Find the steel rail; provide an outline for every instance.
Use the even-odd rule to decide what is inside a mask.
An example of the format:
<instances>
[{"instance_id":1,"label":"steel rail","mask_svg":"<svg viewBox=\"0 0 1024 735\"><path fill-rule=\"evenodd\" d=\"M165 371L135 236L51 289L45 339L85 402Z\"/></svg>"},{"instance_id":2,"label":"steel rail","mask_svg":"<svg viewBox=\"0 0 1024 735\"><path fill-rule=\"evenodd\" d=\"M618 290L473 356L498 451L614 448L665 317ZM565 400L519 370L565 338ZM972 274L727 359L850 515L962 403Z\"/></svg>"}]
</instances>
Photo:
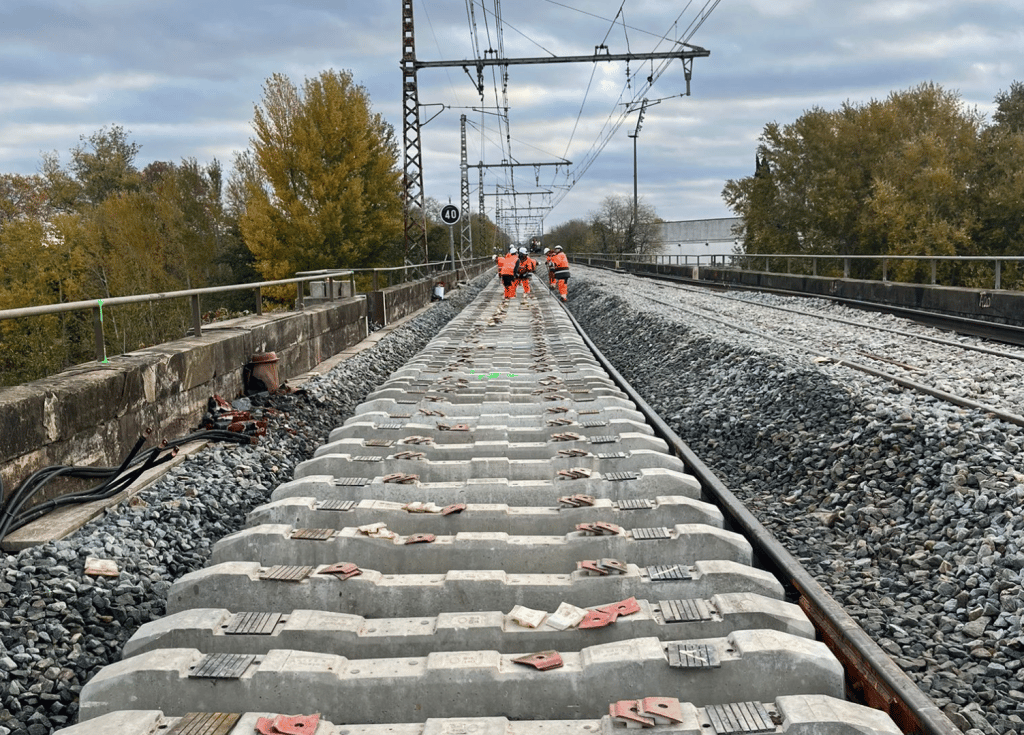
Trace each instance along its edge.
<instances>
[{"instance_id":1,"label":"steel rail","mask_svg":"<svg viewBox=\"0 0 1024 735\"><path fill-rule=\"evenodd\" d=\"M808 615L822 639L844 665L849 687L865 704L886 712L904 733L916 735L962 735L961 731L913 681L777 540L640 395L607 359L564 304L565 312L585 343L618 386L628 395L655 431L698 479L705 493L717 503L730 520L750 541L760 559L799 594L799 603Z\"/></svg>"}]
</instances>

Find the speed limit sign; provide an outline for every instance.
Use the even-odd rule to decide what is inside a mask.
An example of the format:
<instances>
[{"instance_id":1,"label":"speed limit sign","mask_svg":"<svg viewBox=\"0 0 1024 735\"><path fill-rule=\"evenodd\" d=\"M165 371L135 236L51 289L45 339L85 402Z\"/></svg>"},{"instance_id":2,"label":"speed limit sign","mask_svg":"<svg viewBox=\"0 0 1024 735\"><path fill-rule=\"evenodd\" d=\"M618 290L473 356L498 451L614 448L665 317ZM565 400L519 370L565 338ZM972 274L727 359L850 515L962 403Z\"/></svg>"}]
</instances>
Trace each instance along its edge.
<instances>
[{"instance_id":1,"label":"speed limit sign","mask_svg":"<svg viewBox=\"0 0 1024 735\"><path fill-rule=\"evenodd\" d=\"M444 224L453 225L459 221L461 214L459 208L451 204L443 206L440 212L440 216Z\"/></svg>"}]
</instances>

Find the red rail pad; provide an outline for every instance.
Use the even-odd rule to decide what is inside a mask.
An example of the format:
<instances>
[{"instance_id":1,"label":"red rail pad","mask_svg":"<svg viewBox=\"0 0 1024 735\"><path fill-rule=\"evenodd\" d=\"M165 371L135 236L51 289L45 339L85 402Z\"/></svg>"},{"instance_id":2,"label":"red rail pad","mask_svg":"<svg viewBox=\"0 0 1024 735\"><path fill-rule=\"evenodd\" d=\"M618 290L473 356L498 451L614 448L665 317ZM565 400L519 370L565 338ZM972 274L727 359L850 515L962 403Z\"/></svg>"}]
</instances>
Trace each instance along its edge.
<instances>
[{"instance_id":1,"label":"red rail pad","mask_svg":"<svg viewBox=\"0 0 1024 735\"><path fill-rule=\"evenodd\" d=\"M429 533L416 533L408 536L405 541L405 545L421 543L433 543L436 539L436 535Z\"/></svg>"},{"instance_id":2,"label":"red rail pad","mask_svg":"<svg viewBox=\"0 0 1024 735\"><path fill-rule=\"evenodd\" d=\"M683 723L683 717L679 699L664 697L647 697L640 700L640 707L643 714L654 719L657 724Z\"/></svg>"},{"instance_id":3,"label":"red rail pad","mask_svg":"<svg viewBox=\"0 0 1024 735\"><path fill-rule=\"evenodd\" d=\"M625 722L627 727L654 727L656 724L656 720L640 715L641 700L621 700L609 705L609 714L612 719Z\"/></svg>"},{"instance_id":4,"label":"red rail pad","mask_svg":"<svg viewBox=\"0 0 1024 735\"><path fill-rule=\"evenodd\" d=\"M358 575L363 574L361 570L355 563L338 563L324 567L317 573L321 574L332 574L341 580L345 580Z\"/></svg>"},{"instance_id":5,"label":"red rail pad","mask_svg":"<svg viewBox=\"0 0 1024 735\"><path fill-rule=\"evenodd\" d=\"M536 653L514 659L513 662L530 666L542 671L562 667L563 665L563 660L558 652L551 650Z\"/></svg>"},{"instance_id":6,"label":"red rail pad","mask_svg":"<svg viewBox=\"0 0 1024 735\"><path fill-rule=\"evenodd\" d=\"M308 715L286 716L280 715L272 719L260 717L257 721L256 730L264 735L312 735L317 729L320 718L319 714Z\"/></svg>"}]
</instances>

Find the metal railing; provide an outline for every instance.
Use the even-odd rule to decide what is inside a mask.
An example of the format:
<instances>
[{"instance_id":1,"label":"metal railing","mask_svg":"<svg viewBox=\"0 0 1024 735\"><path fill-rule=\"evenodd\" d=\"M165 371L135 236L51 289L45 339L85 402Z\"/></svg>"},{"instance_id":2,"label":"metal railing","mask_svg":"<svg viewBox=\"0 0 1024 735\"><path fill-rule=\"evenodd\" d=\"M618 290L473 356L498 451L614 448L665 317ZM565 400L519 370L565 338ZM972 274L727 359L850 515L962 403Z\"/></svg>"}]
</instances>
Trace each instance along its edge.
<instances>
[{"instance_id":1,"label":"metal railing","mask_svg":"<svg viewBox=\"0 0 1024 735\"><path fill-rule=\"evenodd\" d=\"M1001 290L1004 263L1024 263L1024 256L924 256L902 255L841 255L772 253L763 254L714 253L695 255L661 255L626 253L621 254L601 253L580 253L570 255L576 261L591 264L594 260L605 261L612 260L619 263L643 263L673 265L685 265L740 268L768 273L793 274L793 262L810 261L812 276L819 276L819 262L830 263L842 262L844 278L850 278L852 261L872 261L881 264L881 282L889 282L890 264L894 262L924 262L930 265L930 285L937 285L937 272L939 263L950 263L956 265L979 262L992 264L993 290ZM785 270L773 269L772 262L785 261Z\"/></svg>"},{"instance_id":2,"label":"metal railing","mask_svg":"<svg viewBox=\"0 0 1024 735\"><path fill-rule=\"evenodd\" d=\"M4 310L0 310L0 321L22 319L69 312L92 311L96 361L103 362L107 360L103 308L132 304L147 304L176 299L189 299L191 303L192 335L201 336L203 326L201 296L248 290L254 292L255 314L263 315L263 290L270 287L294 285L296 293L296 309L303 310L306 298L306 285L315 282L326 282L325 298L330 301L336 300L334 283L341 280L349 281L352 296L356 295L356 275L372 274L372 290L379 290L382 273L387 277L388 286L392 285L392 274L402 273L404 283L411 271L415 278L422 278L451 268L451 264L448 260L383 268L342 269L299 272L294 278L250 283L79 301ZM458 264L460 268L490 259L478 258Z\"/></svg>"}]
</instances>

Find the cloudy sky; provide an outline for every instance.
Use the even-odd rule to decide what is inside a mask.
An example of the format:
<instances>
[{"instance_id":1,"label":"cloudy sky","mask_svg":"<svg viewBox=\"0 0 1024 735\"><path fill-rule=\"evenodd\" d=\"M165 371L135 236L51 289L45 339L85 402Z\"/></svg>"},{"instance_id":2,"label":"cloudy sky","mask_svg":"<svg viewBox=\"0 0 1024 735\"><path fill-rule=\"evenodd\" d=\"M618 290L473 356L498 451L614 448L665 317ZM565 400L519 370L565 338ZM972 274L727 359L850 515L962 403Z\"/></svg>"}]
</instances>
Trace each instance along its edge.
<instances>
[{"instance_id":1,"label":"cloudy sky","mask_svg":"<svg viewBox=\"0 0 1024 735\"><path fill-rule=\"evenodd\" d=\"M990 115L995 94L1024 79L1024 2L1016 0L726 0L462 0L414 0L417 56L422 61L465 59L492 48L509 58L587 55L603 42L610 53L665 51L679 38L711 52L694 60L690 96L686 97L682 64L644 61L509 66L506 90L494 66L485 69L485 97L481 103L473 78L460 68L423 69L419 75L426 196L458 204L460 117L467 114L469 161L475 163L572 161L571 165L485 169L485 203L491 218L499 200L507 217L515 205L524 219L554 203L543 222L545 229L592 212L607 195L633 196L633 135L638 115L627 103L645 97L651 100L636 141L639 196L668 221L733 216L719 196L726 180L751 174L758 137L768 121L790 122L812 107L835 109L845 101L862 103L930 81L960 93L965 104ZM64 162L81 137L108 125L121 125L141 147L138 164L193 157L204 163L216 158L226 165L249 144L253 108L269 75L282 72L297 83L330 68L349 70L401 137L401 2L338 0L6 0L0 6L0 173L37 173L43 152L56 151ZM509 185L525 193L514 200L493 195ZM508 104L510 126L500 125L494 108ZM472 207L477 208L477 168L471 169Z\"/></svg>"}]
</instances>

